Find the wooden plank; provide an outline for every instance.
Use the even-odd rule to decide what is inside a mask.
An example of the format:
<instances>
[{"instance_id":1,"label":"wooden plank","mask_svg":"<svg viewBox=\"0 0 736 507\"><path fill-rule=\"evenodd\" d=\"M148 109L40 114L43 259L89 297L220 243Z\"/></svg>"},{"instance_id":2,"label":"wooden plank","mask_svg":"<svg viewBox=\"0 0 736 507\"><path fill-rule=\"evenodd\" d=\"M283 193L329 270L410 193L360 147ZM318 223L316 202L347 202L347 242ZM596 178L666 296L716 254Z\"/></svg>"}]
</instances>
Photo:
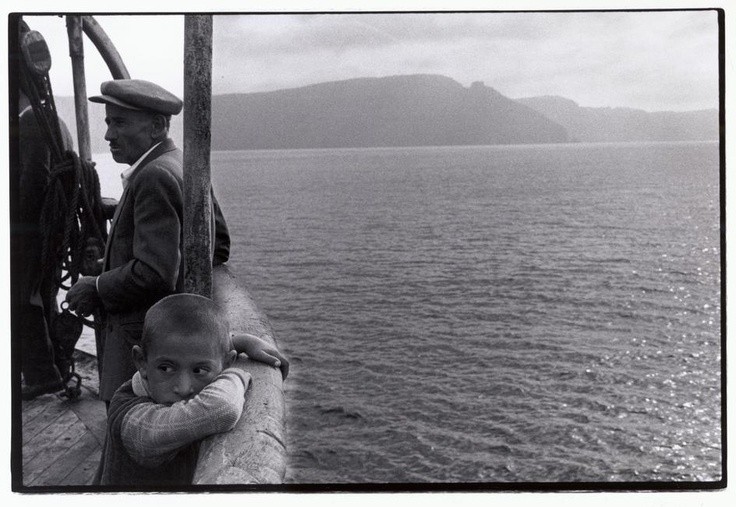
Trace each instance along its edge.
<instances>
[{"instance_id":1,"label":"wooden plank","mask_svg":"<svg viewBox=\"0 0 736 507\"><path fill-rule=\"evenodd\" d=\"M106 408L104 402L100 400L82 397L70 404L70 408L77 416L87 429L97 440L100 446L104 443L106 428Z\"/></svg>"},{"instance_id":2,"label":"wooden plank","mask_svg":"<svg viewBox=\"0 0 736 507\"><path fill-rule=\"evenodd\" d=\"M67 476L59 485L64 486L90 485L92 482L100 461L102 449L98 447Z\"/></svg>"},{"instance_id":3,"label":"wooden plank","mask_svg":"<svg viewBox=\"0 0 736 507\"><path fill-rule=\"evenodd\" d=\"M42 477L44 472L49 469L64 452L75 446L80 439L86 434L86 428L78 420L73 412L69 411L67 414L72 416L76 421L76 423L68 424L61 424L51 427L49 433L56 434L52 441L49 436L49 443L43 447L41 451L35 454L36 455L26 463L24 455L24 468L23 480L25 485L29 486L34 485L37 478Z\"/></svg>"},{"instance_id":4,"label":"wooden plank","mask_svg":"<svg viewBox=\"0 0 736 507\"><path fill-rule=\"evenodd\" d=\"M43 431L39 433L33 438L23 445L22 450L24 465L35 458L39 454L43 453L50 446L71 426L79 420L72 410L66 410L60 414L57 418L45 427Z\"/></svg>"},{"instance_id":5,"label":"wooden plank","mask_svg":"<svg viewBox=\"0 0 736 507\"><path fill-rule=\"evenodd\" d=\"M61 399L55 394L47 394L30 401L24 401L22 405L22 418L24 423L26 419L32 419L36 417L42 412L55 409L60 411L59 406Z\"/></svg>"},{"instance_id":6,"label":"wooden plank","mask_svg":"<svg viewBox=\"0 0 736 507\"><path fill-rule=\"evenodd\" d=\"M101 454L101 447L104 440L106 421L105 403L98 399L96 389L96 377L93 382L85 380L80 398L73 400L62 398L57 394L41 395L37 399L21 402L21 431L22 439L21 456L23 464L22 480L25 486L87 485L91 483L97 468ZM96 362L93 357L89 360L85 357L78 361L78 374L83 375L96 376Z\"/></svg>"},{"instance_id":7,"label":"wooden plank","mask_svg":"<svg viewBox=\"0 0 736 507\"><path fill-rule=\"evenodd\" d=\"M22 439L24 445L33 439L39 434L45 431L49 425L53 423L63 413L68 410L64 402L55 397L47 398L42 410L35 414L36 415L26 422L24 421L22 429Z\"/></svg>"},{"instance_id":8,"label":"wooden plank","mask_svg":"<svg viewBox=\"0 0 736 507\"><path fill-rule=\"evenodd\" d=\"M51 465L33 480L32 486L57 486L62 484L71 485L85 485L87 480L91 480L92 476L79 478L84 482L73 484L64 481L66 478L88 459L90 455L99 450L100 446L96 438L90 433L84 432L78 440L74 444L59 455Z\"/></svg>"},{"instance_id":9,"label":"wooden plank","mask_svg":"<svg viewBox=\"0 0 736 507\"><path fill-rule=\"evenodd\" d=\"M22 424L24 425L29 424L32 419L45 410L50 402L50 398L43 396L30 401L24 401L22 404Z\"/></svg>"}]
</instances>

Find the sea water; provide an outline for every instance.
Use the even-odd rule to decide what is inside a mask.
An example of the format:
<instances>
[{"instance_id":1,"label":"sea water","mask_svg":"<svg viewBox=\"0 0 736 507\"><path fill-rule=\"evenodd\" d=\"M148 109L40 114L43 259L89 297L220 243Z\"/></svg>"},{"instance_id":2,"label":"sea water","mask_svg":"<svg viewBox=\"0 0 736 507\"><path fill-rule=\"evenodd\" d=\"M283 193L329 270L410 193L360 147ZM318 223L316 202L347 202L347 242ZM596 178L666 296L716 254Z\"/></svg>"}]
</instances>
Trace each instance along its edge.
<instances>
[{"instance_id":1,"label":"sea water","mask_svg":"<svg viewBox=\"0 0 736 507\"><path fill-rule=\"evenodd\" d=\"M229 224L233 243L230 264L271 320L282 349L292 362L286 385L289 464L287 483L329 483L713 481L722 479L721 388L721 272L718 144L714 143L654 143L220 152L213 153L212 181Z\"/></svg>"}]
</instances>

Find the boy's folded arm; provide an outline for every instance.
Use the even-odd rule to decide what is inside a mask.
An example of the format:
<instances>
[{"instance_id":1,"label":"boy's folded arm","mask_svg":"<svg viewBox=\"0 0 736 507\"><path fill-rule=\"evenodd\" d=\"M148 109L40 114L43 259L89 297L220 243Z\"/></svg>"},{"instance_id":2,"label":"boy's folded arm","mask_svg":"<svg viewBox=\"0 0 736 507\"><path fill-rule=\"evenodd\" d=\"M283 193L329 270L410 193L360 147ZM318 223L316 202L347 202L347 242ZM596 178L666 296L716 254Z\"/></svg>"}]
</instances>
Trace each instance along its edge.
<instances>
[{"instance_id":1,"label":"boy's folded arm","mask_svg":"<svg viewBox=\"0 0 736 507\"><path fill-rule=\"evenodd\" d=\"M152 402L136 405L124 417L121 427L121 436L124 447L131 457L141 465L150 467L160 465L172 458L181 447L213 434L228 431L234 427L242 414L245 394L250 378L249 373L233 368L225 370L210 384L191 400L178 402L168 406Z\"/></svg>"}]
</instances>

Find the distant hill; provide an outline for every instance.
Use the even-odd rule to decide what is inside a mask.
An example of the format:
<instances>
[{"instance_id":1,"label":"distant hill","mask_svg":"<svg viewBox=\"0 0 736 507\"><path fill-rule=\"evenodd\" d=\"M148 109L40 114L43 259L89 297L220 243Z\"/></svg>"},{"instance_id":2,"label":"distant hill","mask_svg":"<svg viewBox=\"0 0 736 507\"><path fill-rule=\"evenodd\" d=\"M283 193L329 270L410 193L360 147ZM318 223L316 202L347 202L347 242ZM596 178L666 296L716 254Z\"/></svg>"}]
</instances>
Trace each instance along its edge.
<instances>
[{"instance_id":1,"label":"distant hill","mask_svg":"<svg viewBox=\"0 0 736 507\"><path fill-rule=\"evenodd\" d=\"M508 144L565 142L569 138L563 128L534 110L511 100L481 83L466 88L450 78L434 75L411 75L380 78L364 78L318 84L299 88L261 93L223 95L213 97L213 150L398 146Z\"/></svg>"},{"instance_id":2,"label":"distant hill","mask_svg":"<svg viewBox=\"0 0 736 507\"><path fill-rule=\"evenodd\" d=\"M680 112L665 111L661 112L647 112L639 109L625 108L604 108L582 107L572 100L557 96L543 96L518 99L517 102L529 106L566 128L572 139L582 142L651 141L695 141L718 140L719 130L718 110L714 109Z\"/></svg>"},{"instance_id":3,"label":"distant hill","mask_svg":"<svg viewBox=\"0 0 736 507\"><path fill-rule=\"evenodd\" d=\"M436 75L411 75L380 78L362 78L261 93L217 95L212 98L212 149L220 150L450 145L463 145L584 142L712 140L718 140L718 110L678 112L646 112L638 109L581 107L572 100L555 96L535 97L512 100L480 82L466 88L452 79ZM93 153L107 152L103 105L88 103ZM56 97L57 109L74 133L74 103L72 97ZM172 137L182 147L182 114L172 118Z\"/></svg>"},{"instance_id":4,"label":"distant hill","mask_svg":"<svg viewBox=\"0 0 736 507\"><path fill-rule=\"evenodd\" d=\"M109 153L108 143L104 139L106 130L105 117L105 108L103 104L92 103L88 103L89 124L91 141L92 153ZM78 150L78 146L75 119L75 112L74 97L63 96L61 97L55 97L55 102L59 116L66 122L72 134L74 142L75 149ZM181 114L172 118L170 134L180 148L182 145L183 119Z\"/></svg>"}]
</instances>

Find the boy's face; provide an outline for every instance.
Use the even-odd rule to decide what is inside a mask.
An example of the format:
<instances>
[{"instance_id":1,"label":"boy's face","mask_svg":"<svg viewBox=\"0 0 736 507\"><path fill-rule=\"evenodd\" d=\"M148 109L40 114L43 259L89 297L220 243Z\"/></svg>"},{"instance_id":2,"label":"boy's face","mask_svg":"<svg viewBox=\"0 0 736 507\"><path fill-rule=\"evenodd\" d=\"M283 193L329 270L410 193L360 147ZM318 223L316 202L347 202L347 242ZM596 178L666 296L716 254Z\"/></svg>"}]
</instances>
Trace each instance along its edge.
<instances>
[{"instance_id":1,"label":"boy's face","mask_svg":"<svg viewBox=\"0 0 736 507\"><path fill-rule=\"evenodd\" d=\"M136 346L133 352L136 365L143 378L147 379L149 391L153 400L158 403L169 404L189 399L196 395L230 364L237 355L235 351L224 352L221 344L216 341L205 339L200 335L165 333L154 337L144 357L142 349Z\"/></svg>"}]
</instances>

